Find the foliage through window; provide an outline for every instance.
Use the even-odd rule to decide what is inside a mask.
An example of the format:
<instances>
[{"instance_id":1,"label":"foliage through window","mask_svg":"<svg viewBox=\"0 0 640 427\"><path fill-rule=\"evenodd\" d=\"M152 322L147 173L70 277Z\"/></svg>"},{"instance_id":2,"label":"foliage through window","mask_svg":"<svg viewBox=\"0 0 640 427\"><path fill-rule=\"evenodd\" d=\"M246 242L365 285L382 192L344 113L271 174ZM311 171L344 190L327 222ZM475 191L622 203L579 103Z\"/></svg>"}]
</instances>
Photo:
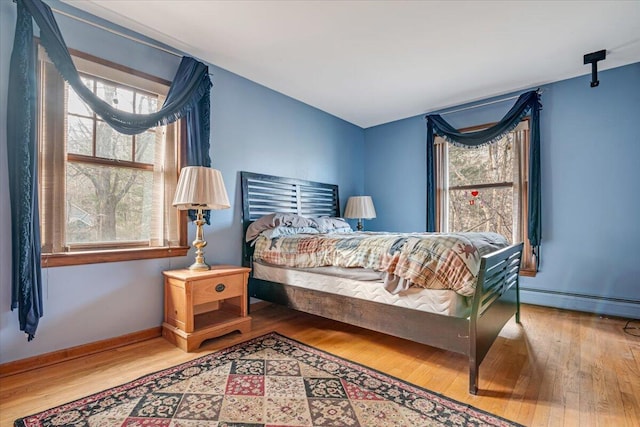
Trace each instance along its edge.
<instances>
[{"instance_id":1,"label":"foliage through window","mask_svg":"<svg viewBox=\"0 0 640 427\"><path fill-rule=\"evenodd\" d=\"M67 103L67 159L66 178L67 216L65 241L71 245L78 243L149 242L151 203L144 203L152 198L154 151L156 135L159 131L155 129L133 136L119 134L95 116L67 84L65 88ZM133 113L157 111L157 95L143 93L137 90L83 75L83 83L102 99L113 104L116 108Z\"/></svg>"},{"instance_id":2,"label":"foliage through window","mask_svg":"<svg viewBox=\"0 0 640 427\"><path fill-rule=\"evenodd\" d=\"M465 232L469 231L494 232L504 235L510 242L526 241L528 172L527 167L529 136L528 120L524 120L515 130L496 142L475 148L460 147L449 143L438 137L435 142L436 160L436 179L438 183L437 201L438 205L437 213L439 229L446 232ZM525 270L534 269L530 246L526 245L522 264Z\"/></svg>"},{"instance_id":3,"label":"foliage through window","mask_svg":"<svg viewBox=\"0 0 640 427\"><path fill-rule=\"evenodd\" d=\"M90 251L109 253L126 249L131 256L131 249L169 248L181 246L186 237L177 212L170 204L177 179L179 163L179 126L175 124L151 129L136 135L125 135L116 131L99 118L63 80L41 50L39 55L40 85L40 174L41 222L43 253L47 255L63 253L69 255ZM117 109L132 113L146 114L157 111L162 104L169 84L131 71L82 54L74 58L84 84L103 100ZM156 256L178 255L159 251ZM106 261L104 254L98 260Z\"/></svg>"}]
</instances>

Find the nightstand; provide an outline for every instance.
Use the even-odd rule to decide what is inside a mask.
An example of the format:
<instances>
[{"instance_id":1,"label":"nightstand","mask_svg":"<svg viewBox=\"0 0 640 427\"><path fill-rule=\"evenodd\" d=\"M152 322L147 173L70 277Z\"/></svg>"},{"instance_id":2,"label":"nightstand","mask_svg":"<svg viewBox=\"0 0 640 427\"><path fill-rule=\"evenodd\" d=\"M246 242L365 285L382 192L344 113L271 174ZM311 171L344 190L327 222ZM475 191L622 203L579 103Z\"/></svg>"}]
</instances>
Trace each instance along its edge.
<instances>
[{"instance_id":1,"label":"nightstand","mask_svg":"<svg viewBox=\"0 0 640 427\"><path fill-rule=\"evenodd\" d=\"M164 320L162 334L170 342L187 352L195 351L204 340L220 336L236 330L245 333L251 330L251 319L248 315L248 307L247 284L250 268L221 265L212 267L209 271L173 270L164 272Z\"/></svg>"}]
</instances>

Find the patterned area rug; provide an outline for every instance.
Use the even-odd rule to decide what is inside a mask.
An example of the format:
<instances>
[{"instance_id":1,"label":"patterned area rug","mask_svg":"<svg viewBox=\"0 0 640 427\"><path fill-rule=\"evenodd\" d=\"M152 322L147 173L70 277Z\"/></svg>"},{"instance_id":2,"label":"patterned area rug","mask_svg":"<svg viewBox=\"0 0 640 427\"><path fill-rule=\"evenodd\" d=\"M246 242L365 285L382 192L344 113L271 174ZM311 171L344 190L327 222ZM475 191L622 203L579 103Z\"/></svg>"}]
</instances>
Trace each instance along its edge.
<instances>
[{"instance_id":1,"label":"patterned area rug","mask_svg":"<svg viewBox=\"0 0 640 427\"><path fill-rule=\"evenodd\" d=\"M512 426L516 424L389 376L274 333L257 338L87 397L16 421L14 426L159 426L163 427L316 426Z\"/></svg>"}]
</instances>

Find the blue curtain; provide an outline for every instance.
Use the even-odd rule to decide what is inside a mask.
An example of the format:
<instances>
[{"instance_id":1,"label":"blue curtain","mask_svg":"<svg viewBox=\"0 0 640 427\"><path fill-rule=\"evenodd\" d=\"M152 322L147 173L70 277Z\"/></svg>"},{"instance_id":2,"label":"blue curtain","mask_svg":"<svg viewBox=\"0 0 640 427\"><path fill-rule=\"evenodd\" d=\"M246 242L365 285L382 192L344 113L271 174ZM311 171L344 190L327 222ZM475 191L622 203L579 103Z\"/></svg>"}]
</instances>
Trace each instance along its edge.
<instances>
[{"instance_id":1,"label":"blue curtain","mask_svg":"<svg viewBox=\"0 0 640 427\"><path fill-rule=\"evenodd\" d=\"M12 218L12 292L11 309L18 308L21 329L32 340L43 312L41 287L37 165L36 116L36 62L32 18L40 29L40 40L61 75L87 104L106 122L117 131L129 135L143 132L149 128L170 123L184 117L187 124L187 165L210 166L209 148L210 124L210 89L212 85L206 65L188 57L182 59L163 105L159 111L148 115L134 114L117 110L97 97L82 83L50 8L40 0L17 0L18 11L15 36L10 66L7 121L7 149L9 157L9 178Z\"/></svg>"},{"instance_id":2,"label":"blue curtain","mask_svg":"<svg viewBox=\"0 0 640 427\"><path fill-rule=\"evenodd\" d=\"M210 102L208 89L205 97L204 95L194 109L188 111L186 116L187 130L186 159L187 166L211 166L209 137L210 131ZM188 210L187 215L191 221L195 221L197 217L197 210ZM203 218L206 224L210 226L210 210L205 210Z\"/></svg>"},{"instance_id":3,"label":"blue curtain","mask_svg":"<svg viewBox=\"0 0 640 427\"><path fill-rule=\"evenodd\" d=\"M486 129L474 132L462 133L458 131L447 122L438 114L426 115L427 126L427 231L435 231L436 205L435 207L436 191L434 151L434 134L439 135L449 142L459 146L476 147L497 141L513 130L527 113L531 112L531 130L529 160L528 229L528 239L533 248L536 259L539 263L539 248L541 241L541 186L540 163L540 113L541 105L539 91L531 91L520 95L515 104L497 124Z\"/></svg>"},{"instance_id":4,"label":"blue curtain","mask_svg":"<svg viewBox=\"0 0 640 427\"><path fill-rule=\"evenodd\" d=\"M7 142L9 185L12 221L12 291L11 310L18 308L20 330L26 333L29 341L33 339L39 320L43 313L40 262L40 245L37 180L36 103L36 91L35 53L31 15L22 7L18 7L15 40L10 63L7 117Z\"/></svg>"}]
</instances>

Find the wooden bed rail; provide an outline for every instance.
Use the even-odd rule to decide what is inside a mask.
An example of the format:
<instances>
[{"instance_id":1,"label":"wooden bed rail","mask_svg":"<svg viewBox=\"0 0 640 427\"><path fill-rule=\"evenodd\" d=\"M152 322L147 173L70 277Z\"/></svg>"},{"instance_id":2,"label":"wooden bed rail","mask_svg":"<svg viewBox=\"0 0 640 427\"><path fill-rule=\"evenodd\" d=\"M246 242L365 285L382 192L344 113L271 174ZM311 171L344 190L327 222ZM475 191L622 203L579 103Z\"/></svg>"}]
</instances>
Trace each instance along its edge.
<instances>
[{"instance_id":1,"label":"wooden bed rail","mask_svg":"<svg viewBox=\"0 0 640 427\"><path fill-rule=\"evenodd\" d=\"M524 243L517 243L482 257L472 308L469 327L470 340L469 355L469 392L477 395L478 385L478 372L479 366L507 321L515 314L516 322L520 324L519 277L519 271Z\"/></svg>"}]
</instances>

